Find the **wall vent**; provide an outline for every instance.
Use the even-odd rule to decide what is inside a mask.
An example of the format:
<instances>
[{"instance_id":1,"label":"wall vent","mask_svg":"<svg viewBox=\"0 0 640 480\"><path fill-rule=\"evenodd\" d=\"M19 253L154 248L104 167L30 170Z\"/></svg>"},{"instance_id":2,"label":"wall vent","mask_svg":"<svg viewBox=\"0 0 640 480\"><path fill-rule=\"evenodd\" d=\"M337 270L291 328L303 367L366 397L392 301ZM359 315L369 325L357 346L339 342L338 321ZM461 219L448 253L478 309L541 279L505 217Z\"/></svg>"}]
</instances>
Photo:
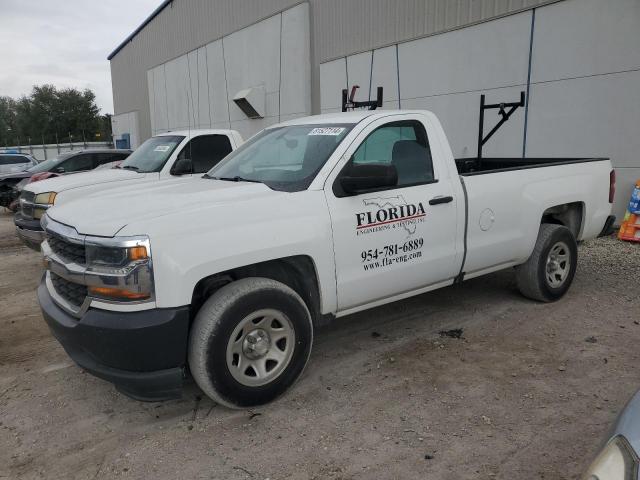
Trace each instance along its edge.
<instances>
[{"instance_id":1,"label":"wall vent","mask_svg":"<svg viewBox=\"0 0 640 480\"><path fill-rule=\"evenodd\" d=\"M264 118L265 112L265 92L264 87L253 87L239 91L233 98L233 100L238 107L244 112L247 117L253 119Z\"/></svg>"}]
</instances>

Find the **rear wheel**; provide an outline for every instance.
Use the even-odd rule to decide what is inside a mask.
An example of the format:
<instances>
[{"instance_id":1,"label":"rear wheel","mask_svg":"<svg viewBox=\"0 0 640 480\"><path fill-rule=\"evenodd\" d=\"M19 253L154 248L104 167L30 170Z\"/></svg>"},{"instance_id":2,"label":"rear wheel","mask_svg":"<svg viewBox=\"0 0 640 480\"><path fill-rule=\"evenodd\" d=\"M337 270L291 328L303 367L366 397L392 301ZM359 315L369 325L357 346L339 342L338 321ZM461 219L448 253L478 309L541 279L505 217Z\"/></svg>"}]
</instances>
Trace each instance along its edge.
<instances>
[{"instance_id":1,"label":"rear wheel","mask_svg":"<svg viewBox=\"0 0 640 480\"><path fill-rule=\"evenodd\" d=\"M542 224L540 229L534 250L527 262L516 267L516 277L519 290L526 297L543 302L551 302L559 299L567 292L573 280L577 265L577 246L575 238L569 229L561 225L549 224Z\"/></svg>"},{"instance_id":2,"label":"rear wheel","mask_svg":"<svg viewBox=\"0 0 640 480\"><path fill-rule=\"evenodd\" d=\"M240 408L264 404L276 398L290 387L301 374L309 358L313 337L313 327L311 317L306 305L297 293L282 283L267 278L247 278L226 285L212 295L205 303L197 314L190 336L189 347L189 365L193 376L200 388L216 402L232 408Z\"/></svg>"}]
</instances>

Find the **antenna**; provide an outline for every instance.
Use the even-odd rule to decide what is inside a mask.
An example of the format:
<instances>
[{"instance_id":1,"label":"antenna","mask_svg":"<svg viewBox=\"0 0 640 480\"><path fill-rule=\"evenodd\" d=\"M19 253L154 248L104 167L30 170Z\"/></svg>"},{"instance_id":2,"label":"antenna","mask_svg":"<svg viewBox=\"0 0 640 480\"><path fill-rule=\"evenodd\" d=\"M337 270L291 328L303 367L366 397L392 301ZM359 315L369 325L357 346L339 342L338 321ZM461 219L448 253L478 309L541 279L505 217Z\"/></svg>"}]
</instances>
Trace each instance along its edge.
<instances>
[{"instance_id":1,"label":"antenna","mask_svg":"<svg viewBox=\"0 0 640 480\"><path fill-rule=\"evenodd\" d=\"M382 107L383 103L383 87L377 87L377 96L376 100L362 101L355 101L355 96L359 85L352 85L350 96L348 89L342 89L342 112L346 112L349 110L354 110L360 108L367 108L370 110L374 110L379 107Z\"/></svg>"}]
</instances>

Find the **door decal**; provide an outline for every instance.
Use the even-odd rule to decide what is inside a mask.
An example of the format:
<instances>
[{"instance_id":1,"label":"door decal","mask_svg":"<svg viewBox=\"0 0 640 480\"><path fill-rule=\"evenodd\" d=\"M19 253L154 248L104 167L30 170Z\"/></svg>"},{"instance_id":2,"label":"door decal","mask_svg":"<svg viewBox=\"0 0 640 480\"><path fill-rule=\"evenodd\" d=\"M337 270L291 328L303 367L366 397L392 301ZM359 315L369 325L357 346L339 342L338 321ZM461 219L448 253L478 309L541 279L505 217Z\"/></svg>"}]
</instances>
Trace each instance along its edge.
<instances>
[{"instance_id":1,"label":"door decal","mask_svg":"<svg viewBox=\"0 0 640 480\"><path fill-rule=\"evenodd\" d=\"M402 228L408 237L416 233L418 223L423 223L426 212L422 202L416 204L407 202L402 194L388 197L372 197L363 199L363 203L366 210L356 213L356 236Z\"/></svg>"},{"instance_id":2,"label":"door decal","mask_svg":"<svg viewBox=\"0 0 640 480\"><path fill-rule=\"evenodd\" d=\"M388 233L385 239L381 239L379 245L360 251L360 258L363 270L368 271L400 264L421 258L425 239L415 236L419 224L425 223L426 212L423 203L408 203L403 195L372 197L363 199L364 206L363 211L356 213L356 222L355 229L357 237L364 235Z\"/></svg>"}]
</instances>

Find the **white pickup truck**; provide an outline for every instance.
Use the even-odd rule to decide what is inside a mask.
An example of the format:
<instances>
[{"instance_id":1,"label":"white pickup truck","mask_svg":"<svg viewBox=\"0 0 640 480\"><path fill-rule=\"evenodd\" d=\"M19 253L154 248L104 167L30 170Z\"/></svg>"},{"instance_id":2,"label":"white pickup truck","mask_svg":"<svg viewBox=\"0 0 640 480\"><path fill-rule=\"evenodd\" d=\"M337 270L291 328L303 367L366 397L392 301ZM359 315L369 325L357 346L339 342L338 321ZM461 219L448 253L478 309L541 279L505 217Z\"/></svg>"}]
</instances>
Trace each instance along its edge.
<instances>
[{"instance_id":1,"label":"white pickup truck","mask_svg":"<svg viewBox=\"0 0 640 480\"><path fill-rule=\"evenodd\" d=\"M524 296L543 302L558 300L571 285L578 260L576 242L597 237L609 224L615 177L608 159L467 159L455 161L439 120L427 111L369 111L316 116L292 120L266 129L231 154L200 179L178 185L147 185L52 207L42 220L48 239L42 244L47 269L38 290L39 303L51 330L75 362L93 374L113 382L121 391L140 399L161 399L178 395L189 371L206 395L229 407L244 407L266 403L284 392L300 376L310 355L315 325L334 317L339 317L514 266L518 285Z\"/></svg>"},{"instance_id":2,"label":"white pickup truck","mask_svg":"<svg viewBox=\"0 0 640 480\"><path fill-rule=\"evenodd\" d=\"M196 174L202 174L208 171L229 153L242 144L243 140L239 132L232 130L195 129L197 130L174 131L157 135L147 140L116 168L68 175L27 184L22 191L20 198L20 208L14 218L17 234L26 245L38 251L45 236L40 223L41 216L53 204L60 204L122 185L129 185L167 180L185 179Z\"/></svg>"}]
</instances>

